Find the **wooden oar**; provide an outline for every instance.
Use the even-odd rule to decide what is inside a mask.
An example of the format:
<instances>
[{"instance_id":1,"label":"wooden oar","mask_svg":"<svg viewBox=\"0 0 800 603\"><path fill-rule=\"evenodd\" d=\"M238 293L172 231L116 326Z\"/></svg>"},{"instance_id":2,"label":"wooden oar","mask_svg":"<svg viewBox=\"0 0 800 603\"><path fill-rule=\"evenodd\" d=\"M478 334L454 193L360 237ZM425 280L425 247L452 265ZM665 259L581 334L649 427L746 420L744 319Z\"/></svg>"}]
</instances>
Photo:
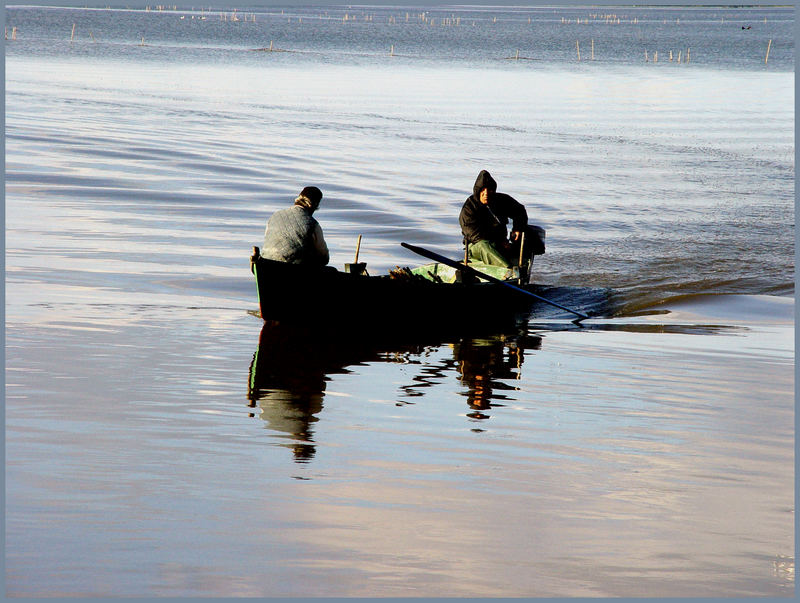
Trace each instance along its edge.
<instances>
[{"instance_id":1,"label":"wooden oar","mask_svg":"<svg viewBox=\"0 0 800 603\"><path fill-rule=\"evenodd\" d=\"M566 307L514 285L481 272L473 268L426 249L405 243L401 242L402 246L424 257L449 266L488 281L502 285L522 294L532 297L580 317L573 322L577 323L588 318L589 316Z\"/></svg>"}]
</instances>

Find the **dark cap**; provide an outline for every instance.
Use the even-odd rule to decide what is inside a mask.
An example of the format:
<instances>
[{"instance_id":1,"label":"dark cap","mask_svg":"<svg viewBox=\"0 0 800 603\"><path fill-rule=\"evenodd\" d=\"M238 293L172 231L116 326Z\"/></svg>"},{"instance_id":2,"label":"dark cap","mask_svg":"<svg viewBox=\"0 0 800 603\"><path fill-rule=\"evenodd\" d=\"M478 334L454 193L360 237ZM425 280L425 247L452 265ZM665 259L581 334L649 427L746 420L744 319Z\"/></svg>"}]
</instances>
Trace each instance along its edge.
<instances>
[{"instance_id":1,"label":"dark cap","mask_svg":"<svg viewBox=\"0 0 800 603\"><path fill-rule=\"evenodd\" d=\"M305 197L310 201L311 201L314 207L318 206L323 196L323 194L320 189L314 186L307 186L301 191L300 196Z\"/></svg>"}]
</instances>

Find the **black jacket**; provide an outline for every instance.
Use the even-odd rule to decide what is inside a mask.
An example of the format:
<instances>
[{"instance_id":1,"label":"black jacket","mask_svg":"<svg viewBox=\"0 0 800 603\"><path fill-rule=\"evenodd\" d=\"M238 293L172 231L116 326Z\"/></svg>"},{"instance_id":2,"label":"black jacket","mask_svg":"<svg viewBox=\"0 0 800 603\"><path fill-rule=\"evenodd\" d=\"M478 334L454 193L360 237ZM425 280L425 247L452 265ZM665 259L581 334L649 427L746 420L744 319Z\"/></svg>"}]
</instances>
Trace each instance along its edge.
<instances>
[{"instance_id":1,"label":"black jacket","mask_svg":"<svg viewBox=\"0 0 800 603\"><path fill-rule=\"evenodd\" d=\"M459 220L465 241L474 244L481 240L488 240L498 243L505 242L508 236L507 229L508 220L512 220L512 229L523 231L527 225L527 213L523 205L507 194L490 192L488 205L481 204L479 197L480 192L483 188L487 188L491 191L496 191L496 183L489 173L483 169L477 177L473 190L473 195L467 198L460 213Z\"/></svg>"}]
</instances>

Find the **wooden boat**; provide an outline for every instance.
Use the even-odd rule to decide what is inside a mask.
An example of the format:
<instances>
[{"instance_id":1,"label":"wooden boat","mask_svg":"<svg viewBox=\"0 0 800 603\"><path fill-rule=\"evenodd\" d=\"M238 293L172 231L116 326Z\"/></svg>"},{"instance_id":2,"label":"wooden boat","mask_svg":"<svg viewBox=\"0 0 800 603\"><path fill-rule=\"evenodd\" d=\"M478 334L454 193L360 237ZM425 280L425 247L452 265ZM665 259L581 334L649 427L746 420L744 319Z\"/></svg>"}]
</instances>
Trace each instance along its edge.
<instances>
[{"instance_id":1,"label":"wooden boat","mask_svg":"<svg viewBox=\"0 0 800 603\"><path fill-rule=\"evenodd\" d=\"M369 276L360 270L340 271L332 267L310 267L273 261L261 257L255 247L250 267L255 276L261 317L266 321L302 324L312 323L361 330L370 326L429 329L463 328L467 326L509 326L527 318L537 300L496 282L489 282L437 263L389 275ZM496 279L497 269L510 282L517 283L519 272L488 266L486 278ZM529 285L523 285L527 289L534 289Z\"/></svg>"}]
</instances>

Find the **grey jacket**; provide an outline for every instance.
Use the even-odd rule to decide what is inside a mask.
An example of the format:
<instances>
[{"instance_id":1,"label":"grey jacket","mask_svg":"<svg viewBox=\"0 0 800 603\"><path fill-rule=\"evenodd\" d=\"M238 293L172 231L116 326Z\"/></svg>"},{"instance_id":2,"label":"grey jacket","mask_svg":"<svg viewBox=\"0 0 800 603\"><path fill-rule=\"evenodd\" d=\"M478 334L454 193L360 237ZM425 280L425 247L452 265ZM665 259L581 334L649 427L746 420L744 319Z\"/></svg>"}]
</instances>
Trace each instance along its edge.
<instances>
[{"instance_id":1,"label":"grey jacket","mask_svg":"<svg viewBox=\"0 0 800 603\"><path fill-rule=\"evenodd\" d=\"M269 219L266 227L261 254L263 258L295 264L307 264L325 266L329 261L329 252L323 237L322 229L310 210L298 205L289 208L277 211Z\"/></svg>"}]
</instances>

